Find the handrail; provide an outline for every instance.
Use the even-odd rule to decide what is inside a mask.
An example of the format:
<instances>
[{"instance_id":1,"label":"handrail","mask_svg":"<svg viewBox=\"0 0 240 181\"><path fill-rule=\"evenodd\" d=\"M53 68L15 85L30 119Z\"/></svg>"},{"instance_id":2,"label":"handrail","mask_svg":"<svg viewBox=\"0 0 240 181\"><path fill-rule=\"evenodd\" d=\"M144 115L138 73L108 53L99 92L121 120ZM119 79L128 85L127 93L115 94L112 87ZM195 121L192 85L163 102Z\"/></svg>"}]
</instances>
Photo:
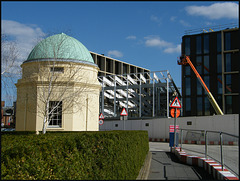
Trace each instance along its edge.
<instances>
[{"instance_id":1,"label":"handrail","mask_svg":"<svg viewBox=\"0 0 240 181\"><path fill-rule=\"evenodd\" d=\"M191 129L178 129L181 130L185 130L190 131L188 130L195 131L206 131L204 130Z\"/></svg>"},{"instance_id":2,"label":"handrail","mask_svg":"<svg viewBox=\"0 0 240 181\"><path fill-rule=\"evenodd\" d=\"M232 22L232 23L225 24L212 26L199 28L188 30L187 30L183 33L186 35L190 35L194 33L201 33L208 32L204 29L209 29L211 31L220 31L224 29L224 28L228 28L230 29L238 27L237 28L240 26L236 23Z\"/></svg>"},{"instance_id":3,"label":"handrail","mask_svg":"<svg viewBox=\"0 0 240 181\"><path fill-rule=\"evenodd\" d=\"M180 136L180 141L181 147L179 148L182 148L182 144L183 136L182 132L183 130L187 131L191 131L191 132L195 131L199 131L204 132L205 144L205 157L208 158L208 153L207 146L208 141L207 137L208 135L207 133L209 132L214 133L218 133L220 137L220 146L221 162L221 166L223 171L224 162L223 151L222 147L223 143L223 139L222 136L223 134L234 137L239 139L239 136L235 135L220 131L215 131L205 130L189 129L178 129L181 131Z\"/></svg>"},{"instance_id":4,"label":"handrail","mask_svg":"<svg viewBox=\"0 0 240 181\"><path fill-rule=\"evenodd\" d=\"M178 129L180 130L193 131L200 131L204 132L202 131L206 132L204 131L216 133L220 133L224 134L238 138L239 138L239 136L228 133L220 131L214 131L206 130L202 130L198 129L200 130L196 129Z\"/></svg>"},{"instance_id":5,"label":"handrail","mask_svg":"<svg viewBox=\"0 0 240 181\"><path fill-rule=\"evenodd\" d=\"M225 134L227 134L225 135L236 137L234 138L238 138L240 137L232 134L231 134L223 132L220 133Z\"/></svg>"}]
</instances>

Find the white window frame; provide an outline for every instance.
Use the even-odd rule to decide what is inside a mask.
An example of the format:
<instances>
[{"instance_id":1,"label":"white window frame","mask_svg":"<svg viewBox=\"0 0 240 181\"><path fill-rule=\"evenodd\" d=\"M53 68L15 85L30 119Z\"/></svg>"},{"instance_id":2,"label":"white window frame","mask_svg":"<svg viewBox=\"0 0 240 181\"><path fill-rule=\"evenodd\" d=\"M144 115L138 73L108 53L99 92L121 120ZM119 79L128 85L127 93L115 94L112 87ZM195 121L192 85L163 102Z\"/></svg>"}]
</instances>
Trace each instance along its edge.
<instances>
[{"instance_id":1,"label":"white window frame","mask_svg":"<svg viewBox=\"0 0 240 181\"><path fill-rule=\"evenodd\" d=\"M49 121L50 119L48 126L48 128L62 128L62 101L49 101L49 112L53 112L49 114ZM56 107L54 109L54 106L58 106ZM55 110L52 110L53 109Z\"/></svg>"}]
</instances>

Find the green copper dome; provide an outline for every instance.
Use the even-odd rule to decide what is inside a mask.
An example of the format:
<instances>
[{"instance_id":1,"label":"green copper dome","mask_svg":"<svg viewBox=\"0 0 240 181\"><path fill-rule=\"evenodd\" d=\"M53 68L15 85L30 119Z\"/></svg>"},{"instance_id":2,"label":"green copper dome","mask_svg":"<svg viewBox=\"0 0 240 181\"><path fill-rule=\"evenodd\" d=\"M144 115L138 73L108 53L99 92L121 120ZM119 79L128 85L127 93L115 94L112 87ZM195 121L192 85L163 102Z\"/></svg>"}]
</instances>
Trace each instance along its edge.
<instances>
[{"instance_id":1,"label":"green copper dome","mask_svg":"<svg viewBox=\"0 0 240 181\"><path fill-rule=\"evenodd\" d=\"M29 55L26 61L27 62L37 60L42 60L46 59L55 60L72 61L76 62L81 61L92 63L94 63L93 59L90 53L86 47L80 42L74 38L63 33L61 34L57 34L49 37L43 40L35 46Z\"/></svg>"}]
</instances>

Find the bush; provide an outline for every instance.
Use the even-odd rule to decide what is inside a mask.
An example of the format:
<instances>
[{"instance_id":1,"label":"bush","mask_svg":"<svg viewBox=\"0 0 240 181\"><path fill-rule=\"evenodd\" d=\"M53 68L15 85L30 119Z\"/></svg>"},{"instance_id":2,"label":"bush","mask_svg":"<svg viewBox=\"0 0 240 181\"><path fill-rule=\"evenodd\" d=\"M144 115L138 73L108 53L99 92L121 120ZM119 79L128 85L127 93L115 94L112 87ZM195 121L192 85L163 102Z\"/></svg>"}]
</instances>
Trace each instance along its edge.
<instances>
[{"instance_id":1,"label":"bush","mask_svg":"<svg viewBox=\"0 0 240 181\"><path fill-rule=\"evenodd\" d=\"M42 180L56 179L67 180L117 180L136 179L149 149L147 131L100 131L98 132L48 132L44 135L40 134L39 135L33 134L19 133L2 135L1 142L2 142L1 151L1 179L29 179L33 180L37 179Z\"/></svg>"},{"instance_id":2,"label":"bush","mask_svg":"<svg viewBox=\"0 0 240 181\"><path fill-rule=\"evenodd\" d=\"M23 135L32 134L36 134L36 131L1 131L1 135Z\"/></svg>"}]
</instances>

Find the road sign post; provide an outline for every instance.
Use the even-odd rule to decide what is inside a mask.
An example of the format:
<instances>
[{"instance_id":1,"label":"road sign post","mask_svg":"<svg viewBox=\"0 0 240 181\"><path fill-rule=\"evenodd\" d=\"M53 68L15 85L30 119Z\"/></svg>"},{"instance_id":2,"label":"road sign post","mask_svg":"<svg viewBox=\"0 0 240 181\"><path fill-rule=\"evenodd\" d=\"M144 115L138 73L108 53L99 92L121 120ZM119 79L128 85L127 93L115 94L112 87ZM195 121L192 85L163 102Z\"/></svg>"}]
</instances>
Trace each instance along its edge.
<instances>
[{"instance_id":1,"label":"road sign post","mask_svg":"<svg viewBox=\"0 0 240 181\"><path fill-rule=\"evenodd\" d=\"M175 125L169 125L169 146L172 147L174 146L174 129L175 131L174 126ZM179 145L178 141L178 137L179 125L177 125L175 126L176 128L176 143L175 143L177 147Z\"/></svg>"},{"instance_id":2,"label":"road sign post","mask_svg":"<svg viewBox=\"0 0 240 181\"><path fill-rule=\"evenodd\" d=\"M174 123L174 149L176 146L176 127L177 113L177 108L175 108L175 112Z\"/></svg>"},{"instance_id":3,"label":"road sign post","mask_svg":"<svg viewBox=\"0 0 240 181\"><path fill-rule=\"evenodd\" d=\"M176 129L177 115L177 108L181 108L181 105L178 99L178 97L176 97L171 104L170 107L175 108L174 119L174 149L176 146Z\"/></svg>"},{"instance_id":4,"label":"road sign post","mask_svg":"<svg viewBox=\"0 0 240 181\"><path fill-rule=\"evenodd\" d=\"M125 108L123 108L122 113L121 111L120 115L123 116L123 126L124 124L123 128L125 131L125 116L127 119L128 114Z\"/></svg>"},{"instance_id":5,"label":"road sign post","mask_svg":"<svg viewBox=\"0 0 240 181\"><path fill-rule=\"evenodd\" d=\"M104 117L102 113L99 115L99 125L103 125L104 121L103 122Z\"/></svg>"}]
</instances>

